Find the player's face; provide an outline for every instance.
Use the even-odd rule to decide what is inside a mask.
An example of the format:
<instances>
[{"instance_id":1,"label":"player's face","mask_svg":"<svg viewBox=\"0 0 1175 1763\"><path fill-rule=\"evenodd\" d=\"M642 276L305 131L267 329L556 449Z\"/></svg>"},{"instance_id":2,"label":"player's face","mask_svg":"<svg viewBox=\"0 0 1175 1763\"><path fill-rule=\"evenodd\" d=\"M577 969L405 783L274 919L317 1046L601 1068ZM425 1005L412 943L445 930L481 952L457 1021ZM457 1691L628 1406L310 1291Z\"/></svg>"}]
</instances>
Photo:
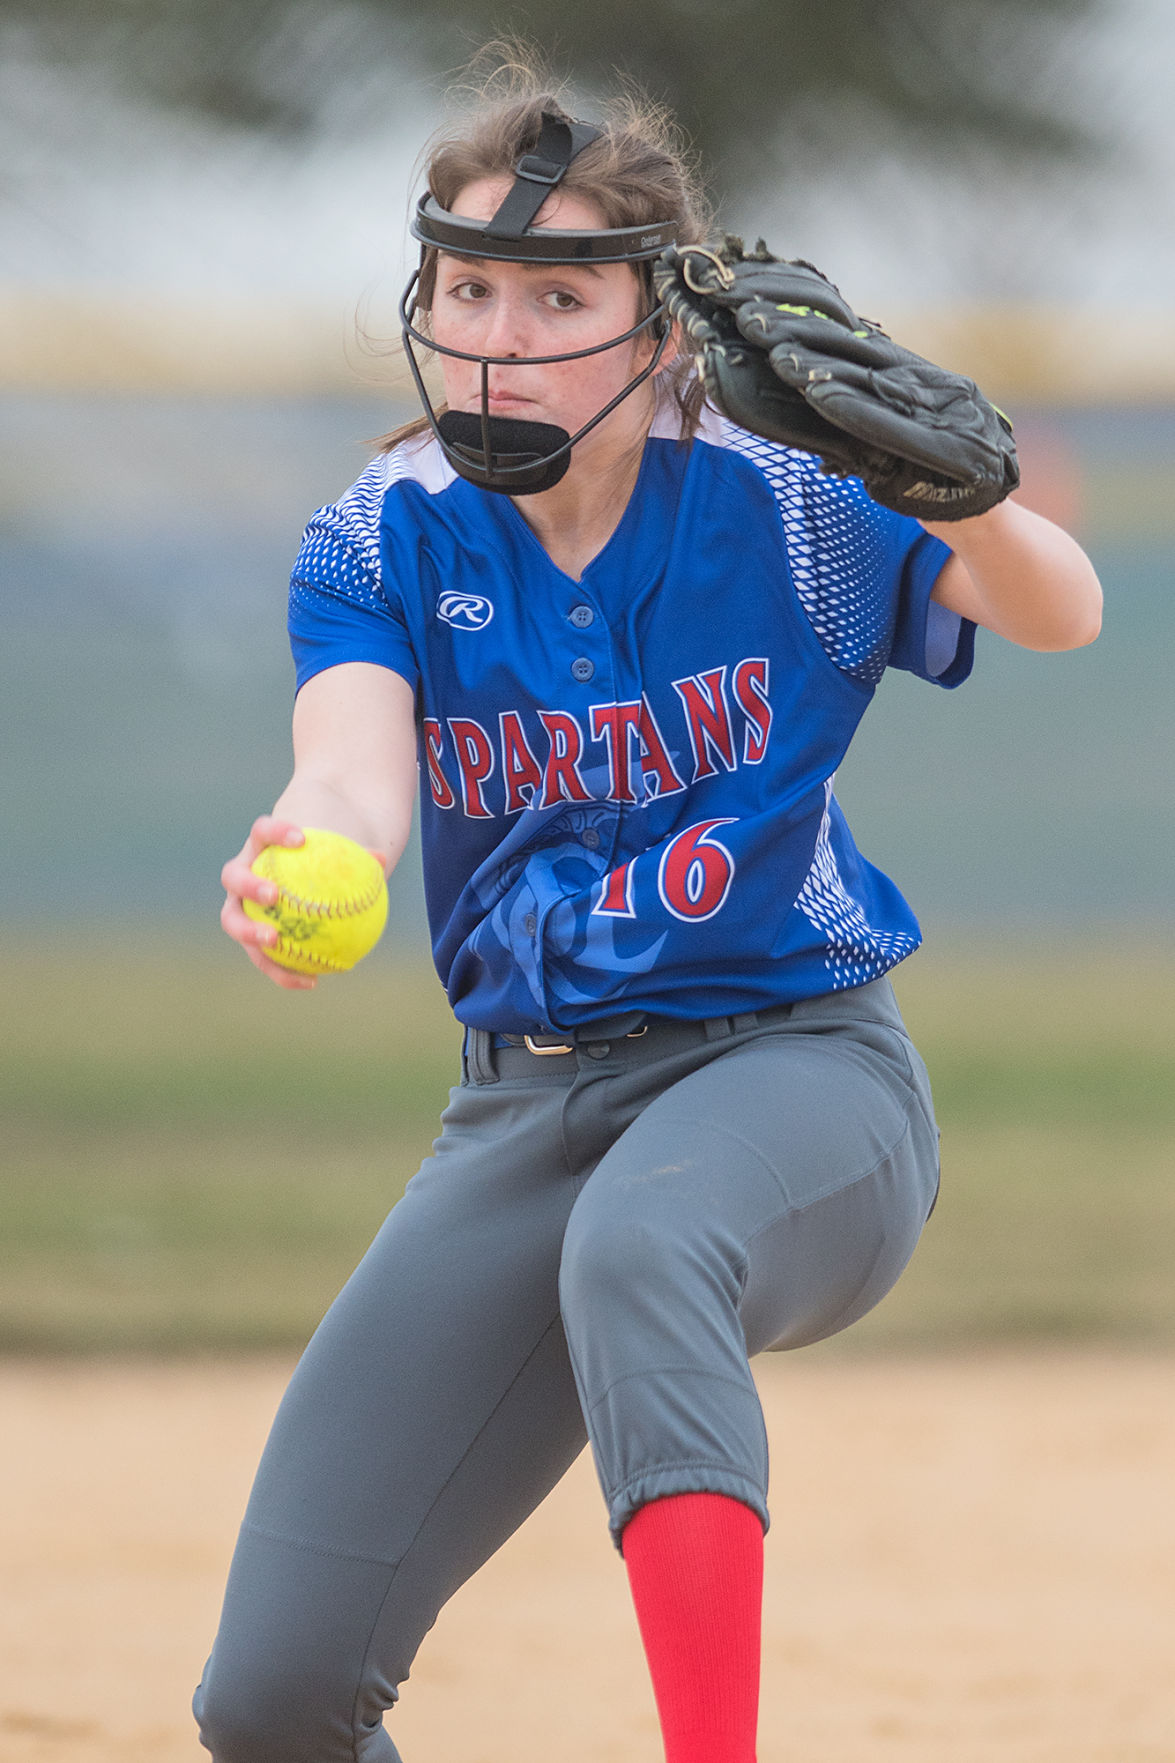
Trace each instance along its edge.
<instances>
[{"instance_id":1,"label":"player's face","mask_svg":"<svg viewBox=\"0 0 1175 1763\"><path fill-rule=\"evenodd\" d=\"M586 348L629 330L642 314L639 283L630 264L547 266L462 257L440 252L432 312L432 330L437 342L472 354L520 358L488 369L490 415L555 424L574 434L645 366L655 346L645 335L576 361L528 367L521 358L559 354ZM473 412L481 409L481 370L478 363L440 356L446 399L451 409ZM573 194L557 192L540 210L536 224L571 229L599 229L608 223L594 204ZM488 220L510 187L510 180L488 179L469 184L452 205L453 214ZM632 398L600 426L627 417Z\"/></svg>"}]
</instances>

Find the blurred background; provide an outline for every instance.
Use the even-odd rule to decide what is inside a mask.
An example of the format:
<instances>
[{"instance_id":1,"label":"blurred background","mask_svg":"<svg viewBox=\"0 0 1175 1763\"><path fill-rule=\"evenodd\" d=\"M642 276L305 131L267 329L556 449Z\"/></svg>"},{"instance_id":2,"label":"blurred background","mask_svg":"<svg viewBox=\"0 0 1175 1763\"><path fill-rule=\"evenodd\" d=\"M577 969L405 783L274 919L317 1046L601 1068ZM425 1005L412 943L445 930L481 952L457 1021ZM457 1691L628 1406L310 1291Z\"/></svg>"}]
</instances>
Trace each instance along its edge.
<instances>
[{"instance_id":1,"label":"blurred background","mask_svg":"<svg viewBox=\"0 0 1175 1763\"><path fill-rule=\"evenodd\" d=\"M287 778L292 678L284 638L285 583L304 521L363 468L367 440L411 414L395 337L416 158L478 45L513 30L545 48L583 103L631 78L673 107L707 171L723 226L816 262L902 341L972 375L1016 418L1027 502L1076 531L1100 569L1108 598L1104 636L1076 655L1034 657L981 634L975 678L957 695L887 680L837 786L865 851L899 880L923 920L928 946L899 976L899 994L934 1075L944 1136L944 1200L899 1293L832 1352L1021 1340L1175 1342L1175 992L1169 654L1175 632L1175 14L1165 0L731 0L718 17L694 0L519 0L102 0L0 0L0 935L0 1153L5 1209L0 1350L186 1350L298 1345L429 1144L457 1043L427 957L415 851L396 874L389 936L364 969L308 998L274 993L219 938L217 870Z\"/></svg>"}]
</instances>

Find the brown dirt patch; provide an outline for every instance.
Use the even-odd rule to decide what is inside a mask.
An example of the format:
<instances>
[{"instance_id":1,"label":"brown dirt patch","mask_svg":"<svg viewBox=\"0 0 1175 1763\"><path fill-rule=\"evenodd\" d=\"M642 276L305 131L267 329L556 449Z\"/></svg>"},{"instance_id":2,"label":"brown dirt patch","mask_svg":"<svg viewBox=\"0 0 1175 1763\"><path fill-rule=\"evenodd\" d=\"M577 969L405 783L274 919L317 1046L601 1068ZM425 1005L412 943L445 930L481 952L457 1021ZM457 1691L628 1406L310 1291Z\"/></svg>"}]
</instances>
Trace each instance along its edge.
<instances>
[{"instance_id":1,"label":"brown dirt patch","mask_svg":"<svg viewBox=\"0 0 1175 1763\"><path fill-rule=\"evenodd\" d=\"M1043 1355L912 1362L843 1360L819 1351L757 1362L773 1453L773 1528L769 1536L761 1763L991 1763L1168 1763L1175 1758L1175 1499L1175 1409L1171 1361L1101 1355ZM13 1763L195 1763L201 1752L186 1707L212 1632L238 1516L288 1365L271 1362L236 1365L0 1365L0 1582L0 1759ZM409 1763L657 1763L660 1747L621 1562L609 1543L590 1462L586 1455L523 1530L443 1612L390 1724Z\"/></svg>"}]
</instances>

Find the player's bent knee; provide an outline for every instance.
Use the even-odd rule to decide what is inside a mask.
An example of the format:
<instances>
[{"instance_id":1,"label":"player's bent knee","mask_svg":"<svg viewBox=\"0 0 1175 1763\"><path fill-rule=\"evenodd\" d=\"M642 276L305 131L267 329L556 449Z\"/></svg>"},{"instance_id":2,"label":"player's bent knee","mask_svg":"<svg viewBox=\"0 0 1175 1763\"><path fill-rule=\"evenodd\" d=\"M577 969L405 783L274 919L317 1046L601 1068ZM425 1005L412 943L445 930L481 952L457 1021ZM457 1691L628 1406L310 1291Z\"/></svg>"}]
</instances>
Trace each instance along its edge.
<instances>
[{"instance_id":1,"label":"player's bent knee","mask_svg":"<svg viewBox=\"0 0 1175 1763\"><path fill-rule=\"evenodd\" d=\"M218 1644L192 1701L202 1743L217 1763L396 1763L396 1753L380 1721L382 1706L373 1695L357 1695L354 1673L328 1669L329 1641L325 1642L315 1659L296 1651L263 1655L249 1646L248 1636L239 1636L237 1645Z\"/></svg>"},{"instance_id":2,"label":"player's bent knee","mask_svg":"<svg viewBox=\"0 0 1175 1763\"><path fill-rule=\"evenodd\" d=\"M193 1710L199 1729L201 1741L216 1763L287 1763L294 1763L305 1753L290 1746L291 1738L297 1747L297 1737L288 1730L288 1711L267 1706L265 1697L251 1693L242 1682L226 1692L215 1678L201 1683L193 1700Z\"/></svg>"},{"instance_id":3,"label":"player's bent knee","mask_svg":"<svg viewBox=\"0 0 1175 1763\"><path fill-rule=\"evenodd\" d=\"M216 1763L336 1763L351 1763L357 1757L376 1759L378 1751L365 1752L356 1742L348 1709L332 1718L319 1699L305 1697L292 1679L250 1685L243 1677L229 1686L211 1678L197 1690L193 1705L202 1743Z\"/></svg>"}]
</instances>

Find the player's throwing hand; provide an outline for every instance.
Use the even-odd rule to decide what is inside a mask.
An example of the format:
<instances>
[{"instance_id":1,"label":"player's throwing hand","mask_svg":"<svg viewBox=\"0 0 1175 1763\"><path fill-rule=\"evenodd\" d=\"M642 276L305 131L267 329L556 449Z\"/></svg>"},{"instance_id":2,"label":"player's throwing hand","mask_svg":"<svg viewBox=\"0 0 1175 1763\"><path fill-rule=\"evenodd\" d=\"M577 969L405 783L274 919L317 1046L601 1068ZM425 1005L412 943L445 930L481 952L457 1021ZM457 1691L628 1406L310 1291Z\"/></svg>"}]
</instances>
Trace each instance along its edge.
<instances>
[{"instance_id":1,"label":"player's throwing hand","mask_svg":"<svg viewBox=\"0 0 1175 1763\"><path fill-rule=\"evenodd\" d=\"M220 879L226 895L220 914L222 927L233 940L239 943L255 966L283 989L314 989L316 978L295 973L275 963L266 952L277 942L278 932L273 923L248 917L242 904L247 898L261 907L274 905L279 891L273 880L257 875L252 866L262 851L272 845L297 848L305 841L301 827L265 814L256 819L241 850L224 864Z\"/></svg>"}]
</instances>

